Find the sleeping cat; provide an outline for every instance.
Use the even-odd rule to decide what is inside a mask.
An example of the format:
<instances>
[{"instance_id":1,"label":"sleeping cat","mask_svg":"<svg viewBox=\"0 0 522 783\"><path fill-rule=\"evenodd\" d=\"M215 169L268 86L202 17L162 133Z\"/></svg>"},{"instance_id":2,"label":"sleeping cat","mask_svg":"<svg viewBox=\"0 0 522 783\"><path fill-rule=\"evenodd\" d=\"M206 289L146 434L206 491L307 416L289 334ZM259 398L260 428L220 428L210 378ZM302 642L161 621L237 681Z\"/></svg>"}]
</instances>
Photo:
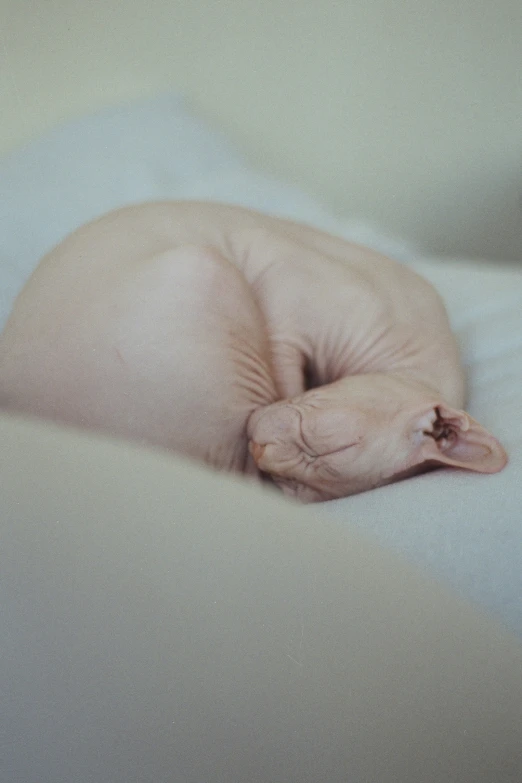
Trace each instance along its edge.
<instances>
[{"instance_id":1,"label":"sleeping cat","mask_svg":"<svg viewBox=\"0 0 522 783\"><path fill-rule=\"evenodd\" d=\"M306 226L236 207L207 203L161 201L116 210L74 232L43 259L18 298L0 340L0 399L7 410L35 415L172 450L203 461L215 468L259 478L268 475L285 493L306 502L326 500L366 490L441 464L492 474L504 467L508 458L497 440L464 412L465 384L458 349L441 299L431 285L408 268L377 253Z\"/></svg>"}]
</instances>

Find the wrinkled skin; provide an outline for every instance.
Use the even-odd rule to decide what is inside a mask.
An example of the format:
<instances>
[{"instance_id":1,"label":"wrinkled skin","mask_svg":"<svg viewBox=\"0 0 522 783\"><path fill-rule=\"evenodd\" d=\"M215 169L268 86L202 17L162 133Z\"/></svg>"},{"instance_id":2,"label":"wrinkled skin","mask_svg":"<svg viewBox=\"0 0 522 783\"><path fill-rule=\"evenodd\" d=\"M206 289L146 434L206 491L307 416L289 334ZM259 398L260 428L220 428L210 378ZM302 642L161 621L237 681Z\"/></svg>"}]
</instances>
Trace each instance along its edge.
<instances>
[{"instance_id":1,"label":"wrinkled skin","mask_svg":"<svg viewBox=\"0 0 522 783\"><path fill-rule=\"evenodd\" d=\"M284 492L305 502L322 501L360 492L417 474L430 468L444 465L488 472L500 470L506 464L503 449L466 413L450 408L435 394L430 395L414 383L391 374L372 375L356 376L308 392L290 401L277 403L253 414L248 425L252 450L258 466L270 473ZM351 401L349 415L346 409L346 399Z\"/></svg>"},{"instance_id":2,"label":"wrinkled skin","mask_svg":"<svg viewBox=\"0 0 522 783\"><path fill-rule=\"evenodd\" d=\"M459 355L442 302L432 287L411 270L374 252L304 226L235 207L191 202L165 202L121 209L79 229L45 257L18 298L0 341L0 404L8 410L30 414L180 452L223 470L240 472L256 479L267 475L287 494L308 503L360 492L441 464L487 473L500 471L508 458L498 441L463 411L465 389Z\"/></svg>"}]
</instances>

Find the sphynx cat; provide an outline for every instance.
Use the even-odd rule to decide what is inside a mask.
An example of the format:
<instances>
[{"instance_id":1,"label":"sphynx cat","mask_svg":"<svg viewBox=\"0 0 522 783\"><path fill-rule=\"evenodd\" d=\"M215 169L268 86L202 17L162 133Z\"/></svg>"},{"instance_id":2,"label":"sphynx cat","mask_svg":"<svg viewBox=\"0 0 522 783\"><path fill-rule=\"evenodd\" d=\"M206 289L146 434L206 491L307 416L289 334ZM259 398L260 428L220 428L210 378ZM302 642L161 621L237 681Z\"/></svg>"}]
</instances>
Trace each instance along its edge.
<instances>
[{"instance_id":1,"label":"sphynx cat","mask_svg":"<svg viewBox=\"0 0 522 783\"><path fill-rule=\"evenodd\" d=\"M458 350L442 301L431 285L409 268L377 253L312 228L240 208L209 203L163 202L127 207L110 213L74 232L44 258L20 294L0 340L0 403L9 410L35 415L172 450L203 461L217 469L238 472L259 479L268 476L287 494L305 502L323 501L367 490L436 466L451 466L487 473L501 471L508 458L497 440L461 409L465 402L465 383Z\"/></svg>"}]
</instances>

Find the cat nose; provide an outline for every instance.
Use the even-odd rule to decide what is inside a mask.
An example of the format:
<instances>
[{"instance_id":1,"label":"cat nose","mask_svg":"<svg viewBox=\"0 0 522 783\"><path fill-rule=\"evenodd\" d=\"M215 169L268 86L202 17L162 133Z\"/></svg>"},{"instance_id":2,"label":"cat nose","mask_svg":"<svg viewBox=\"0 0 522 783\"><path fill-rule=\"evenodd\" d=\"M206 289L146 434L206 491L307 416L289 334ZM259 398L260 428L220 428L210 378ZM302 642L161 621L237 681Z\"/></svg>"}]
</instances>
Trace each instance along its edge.
<instances>
[{"instance_id":1,"label":"cat nose","mask_svg":"<svg viewBox=\"0 0 522 783\"><path fill-rule=\"evenodd\" d=\"M251 441L249 444L249 449L254 459L257 464L261 461L265 451L267 445L262 445L256 442Z\"/></svg>"}]
</instances>

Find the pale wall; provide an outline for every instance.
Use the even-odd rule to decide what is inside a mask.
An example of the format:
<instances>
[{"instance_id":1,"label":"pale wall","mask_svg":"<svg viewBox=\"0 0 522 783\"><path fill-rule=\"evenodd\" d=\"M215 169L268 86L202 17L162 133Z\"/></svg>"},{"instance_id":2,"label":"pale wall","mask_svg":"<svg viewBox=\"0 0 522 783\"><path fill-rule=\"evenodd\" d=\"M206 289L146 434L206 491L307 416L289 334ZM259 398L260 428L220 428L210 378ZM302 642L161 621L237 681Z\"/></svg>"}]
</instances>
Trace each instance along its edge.
<instances>
[{"instance_id":1,"label":"pale wall","mask_svg":"<svg viewBox=\"0 0 522 783\"><path fill-rule=\"evenodd\" d=\"M7 149L63 118L124 98L152 93L155 89L178 85L204 114L224 128L261 167L307 187L343 213L373 217L390 230L421 241L428 250L522 259L522 0L507 0L251 0L0 0L0 149Z\"/></svg>"}]
</instances>

